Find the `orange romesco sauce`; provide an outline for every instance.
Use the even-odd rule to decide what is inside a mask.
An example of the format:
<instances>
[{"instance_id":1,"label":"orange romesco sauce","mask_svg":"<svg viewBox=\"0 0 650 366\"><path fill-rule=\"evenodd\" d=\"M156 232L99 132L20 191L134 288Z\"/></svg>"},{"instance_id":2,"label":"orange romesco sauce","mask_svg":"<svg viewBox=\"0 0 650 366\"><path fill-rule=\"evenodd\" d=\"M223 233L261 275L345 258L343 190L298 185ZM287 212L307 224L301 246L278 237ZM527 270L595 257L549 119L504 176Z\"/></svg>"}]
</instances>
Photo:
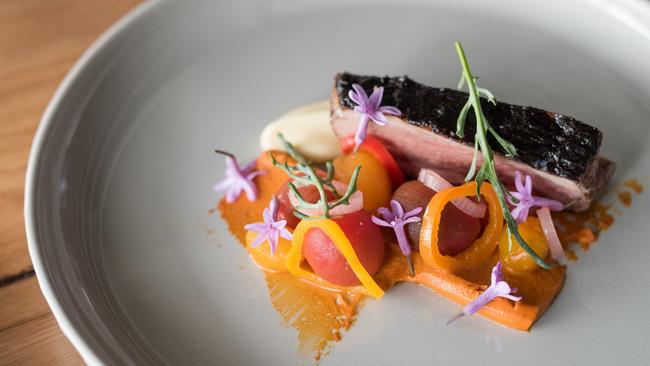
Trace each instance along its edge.
<instances>
[{"instance_id":1,"label":"orange romesco sauce","mask_svg":"<svg viewBox=\"0 0 650 366\"><path fill-rule=\"evenodd\" d=\"M283 320L284 325L295 328L298 332L299 352L306 356L313 356L317 360L328 352L332 343L341 340L341 332L349 329L366 298L353 288L348 289L334 286L335 291L324 289L295 277L286 272L265 272L271 304ZM498 260L497 253L482 264L462 273L452 274L445 270L426 266L417 252L413 256L416 276L410 278L406 261L400 252L389 229L384 230L386 241L390 242L384 262L379 272L373 276L378 285L386 290L399 282L410 282L422 285L463 306L476 298L490 283L491 269ZM497 298L481 309L478 314L514 329L529 330L535 321L545 312L561 289L564 283L566 267L559 265L549 270L538 270L531 273L521 274L503 273L508 282L518 290L518 294L524 298L516 303L503 298ZM288 178L284 172L273 167L267 153L263 153L257 160L257 168L268 172L255 180L259 191L259 198L251 203L243 194L231 205L222 200L218 207L231 232L244 246L246 233L243 225L262 221L262 211L269 203L272 197ZM559 235L565 247L572 243L579 243L585 251L598 237L599 233L611 226L615 220L609 212L610 206L596 203L588 210L581 213L562 212L554 215ZM641 192L642 186L635 181L627 181L626 186L636 192ZM285 153L273 153L281 161L288 158ZM575 252L567 250L567 257L575 259Z\"/></svg>"},{"instance_id":2,"label":"orange romesco sauce","mask_svg":"<svg viewBox=\"0 0 650 366\"><path fill-rule=\"evenodd\" d=\"M630 179L623 183L628 188L632 189L634 192L634 193L638 194L642 193L643 189L643 185L635 179Z\"/></svg>"},{"instance_id":3,"label":"orange romesco sauce","mask_svg":"<svg viewBox=\"0 0 650 366\"><path fill-rule=\"evenodd\" d=\"M614 208L612 203L606 204L600 202L596 202L587 210L579 213L566 211L554 214L553 218L557 228L559 237L566 250L567 258L571 260L577 260L577 254L569 247L573 244L578 244L583 251L588 250L591 245L597 240L601 233L609 229L613 224L615 220L613 212L620 214L620 210ZM643 190L643 185L635 179L629 179L620 186L614 189L617 193L618 201L626 207L631 206L633 199L633 194L639 195Z\"/></svg>"},{"instance_id":4,"label":"orange romesco sauce","mask_svg":"<svg viewBox=\"0 0 650 366\"><path fill-rule=\"evenodd\" d=\"M285 325L296 329L298 333L299 349L300 354L307 357L314 356L319 356L328 349L328 345L341 339L341 331L348 330L354 322L358 309L364 304L361 295L350 295L343 293L338 294L313 286L286 272L265 272L266 281L268 286L271 303L274 308L281 317Z\"/></svg>"},{"instance_id":5,"label":"orange romesco sauce","mask_svg":"<svg viewBox=\"0 0 650 366\"><path fill-rule=\"evenodd\" d=\"M629 207L631 205L632 197L631 198L631 193L627 191L623 191L618 193L618 197L620 202L622 203L627 207Z\"/></svg>"}]
</instances>

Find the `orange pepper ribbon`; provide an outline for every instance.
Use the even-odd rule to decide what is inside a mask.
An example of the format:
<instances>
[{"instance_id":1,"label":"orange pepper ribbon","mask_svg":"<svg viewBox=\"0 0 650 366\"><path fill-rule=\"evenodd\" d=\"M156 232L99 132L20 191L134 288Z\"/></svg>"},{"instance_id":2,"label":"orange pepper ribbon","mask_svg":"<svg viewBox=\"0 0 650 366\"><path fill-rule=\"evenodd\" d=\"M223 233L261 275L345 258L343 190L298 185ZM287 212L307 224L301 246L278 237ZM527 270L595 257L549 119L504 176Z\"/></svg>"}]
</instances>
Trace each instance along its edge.
<instances>
[{"instance_id":1,"label":"orange pepper ribbon","mask_svg":"<svg viewBox=\"0 0 650 366\"><path fill-rule=\"evenodd\" d=\"M302 268L301 264L304 259L302 251L305 236L310 229L317 228L323 231L334 243L346 260L355 274L367 291L367 293L377 299L383 297L384 291L374 280L361 263L348 238L338 224L332 220L328 219L312 219L308 220L301 220L293 232L292 246L286 258L286 265L289 272L293 275L314 283L319 284L326 288L334 288L338 287L322 279L315 274Z\"/></svg>"},{"instance_id":2,"label":"orange pepper ribbon","mask_svg":"<svg viewBox=\"0 0 650 366\"><path fill-rule=\"evenodd\" d=\"M442 212L446 205L455 199L462 197L468 197L476 194L476 182L470 182L461 186L448 188L435 194L430 201L423 216L419 247L421 256L425 264L431 267L437 267L456 273L469 269L489 258L496 248L503 226L503 216L496 193L489 183L481 183L481 198L487 203L489 215L489 221L482 234L471 246L455 256L448 256L440 254L438 247L438 235Z\"/></svg>"}]
</instances>

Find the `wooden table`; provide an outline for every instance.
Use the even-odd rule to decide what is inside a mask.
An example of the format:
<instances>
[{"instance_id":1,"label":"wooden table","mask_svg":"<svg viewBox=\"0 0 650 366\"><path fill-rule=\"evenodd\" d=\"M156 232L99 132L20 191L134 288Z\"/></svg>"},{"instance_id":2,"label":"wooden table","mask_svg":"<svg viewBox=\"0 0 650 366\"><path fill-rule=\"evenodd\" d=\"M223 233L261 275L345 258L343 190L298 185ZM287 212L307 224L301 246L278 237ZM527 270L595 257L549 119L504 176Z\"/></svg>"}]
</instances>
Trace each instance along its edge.
<instances>
[{"instance_id":1,"label":"wooden table","mask_svg":"<svg viewBox=\"0 0 650 366\"><path fill-rule=\"evenodd\" d=\"M27 364L31 365L82 364L81 358L61 332L39 289L28 253L24 230L23 209L24 177L28 155L34 133L44 109L64 75L87 47L109 26L137 4L138 0L0 0L0 365Z\"/></svg>"}]
</instances>

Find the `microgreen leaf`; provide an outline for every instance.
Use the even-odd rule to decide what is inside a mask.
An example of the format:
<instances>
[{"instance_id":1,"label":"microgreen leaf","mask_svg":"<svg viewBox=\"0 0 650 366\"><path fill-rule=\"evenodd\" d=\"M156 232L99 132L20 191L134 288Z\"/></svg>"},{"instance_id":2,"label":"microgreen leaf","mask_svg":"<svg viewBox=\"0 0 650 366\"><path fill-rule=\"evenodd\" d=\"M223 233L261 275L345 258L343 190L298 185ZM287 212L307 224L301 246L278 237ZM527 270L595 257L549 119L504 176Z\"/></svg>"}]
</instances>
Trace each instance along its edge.
<instances>
[{"instance_id":1,"label":"microgreen leaf","mask_svg":"<svg viewBox=\"0 0 650 366\"><path fill-rule=\"evenodd\" d=\"M457 121L457 126L456 135L460 138L464 138L464 128L467 116L472 104L470 100L468 100L463 107L460 112Z\"/></svg>"},{"instance_id":2,"label":"microgreen leaf","mask_svg":"<svg viewBox=\"0 0 650 366\"><path fill-rule=\"evenodd\" d=\"M476 172L477 163L478 153L479 148L477 143L475 141L474 145L474 149L472 162L469 170L465 178L465 182L469 182L475 176Z\"/></svg>"},{"instance_id":3,"label":"microgreen leaf","mask_svg":"<svg viewBox=\"0 0 650 366\"><path fill-rule=\"evenodd\" d=\"M502 147L506 152L506 156L509 157L513 157L517 155L517 151L514 145L500 136L490 125L489 130L489 131Z\"/></svg>"},{"instance_id":4,"label":"microgreen leaf","mask_svg":"<svg viewBox=\"0 0 650 366\"><path fill-rule=\"evenodd\" d=\"M281 163L270 153L271 159L274 166L285 171L292 180L288 185L291 192L297 199L299 203L294 211L294 215L301 219L329 218L329 211L335 207L340 205L349 204L349 197L356 192L357 179L361 166L357 166L352 175L350 182L344 195L342 196L338 193L332 181L335 175L335 170L333 165L329 161L326 165L326 177L319 176L307 160L295 149L293 145L286 140L282 134L278 134L286 152L296 161L296 165L290 166L287 162ZM311 203L306 201L297 189L296 184L302 185L313 185L317 188L320 198L316 203ZM322 217L311 217L304 214L301 210L318 208L322 208ZM333 203L328 203L325 187L328 187L331 191L338 199Z\"/></svg>"},{"instance_id":5,"label":"microgreen leaf","mask_svg":"<svg viewBox=\"0 0 650 366\"><path fill-rule=\"evenodd\" d=\"M492 92L491 93L488 89L477 87L477 92L478 90L479 95L483 96L488 99L489 102L496 106L496 99Z\"/></svg>"}]
</instances>

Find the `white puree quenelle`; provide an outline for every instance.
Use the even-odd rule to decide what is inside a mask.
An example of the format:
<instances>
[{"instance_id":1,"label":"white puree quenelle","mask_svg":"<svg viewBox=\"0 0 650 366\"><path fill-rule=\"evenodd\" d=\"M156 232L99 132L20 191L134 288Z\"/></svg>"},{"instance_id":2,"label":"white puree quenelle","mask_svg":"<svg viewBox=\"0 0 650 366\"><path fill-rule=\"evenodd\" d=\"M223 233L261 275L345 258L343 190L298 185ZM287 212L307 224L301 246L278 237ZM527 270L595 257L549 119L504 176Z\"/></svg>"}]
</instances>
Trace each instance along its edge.
<instances>
[{"instance_id":1,"label":"white puree quenelle","mask_svg":"<svg viewBox=\"0 0 650 366\"><path fill-rule=\"evenodd\" d=\"M277 134L282 133L287 141L291 142L298 151L306 157L316 162L323 162L331 160L340 154L340 145L330 126L330 106L328 100L310 104L293 110L266 126L260 135L260 144L263 151L278 150L284 150Z\"/></svg>"}]
</instances>

